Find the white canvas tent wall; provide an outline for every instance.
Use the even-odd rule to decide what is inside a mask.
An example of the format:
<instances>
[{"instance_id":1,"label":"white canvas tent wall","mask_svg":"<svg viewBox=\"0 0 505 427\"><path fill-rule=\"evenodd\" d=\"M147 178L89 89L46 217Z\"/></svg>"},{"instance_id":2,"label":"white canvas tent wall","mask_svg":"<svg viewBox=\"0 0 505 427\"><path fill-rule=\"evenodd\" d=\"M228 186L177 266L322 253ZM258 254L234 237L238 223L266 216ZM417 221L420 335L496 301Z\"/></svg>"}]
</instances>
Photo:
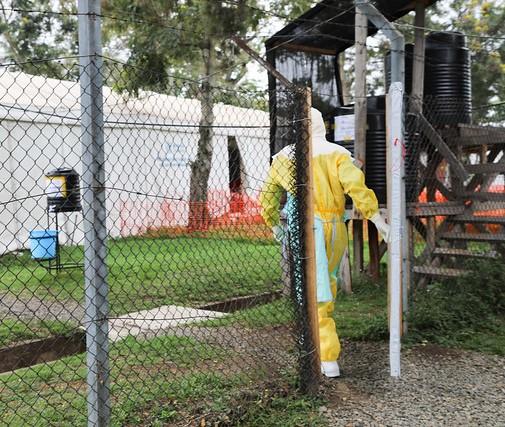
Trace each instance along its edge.
<instances>
[{"instance_id":1,"label":"white canvas tent wall","mask_svg":"<svg viewBox=\"0 0 505 427\"><path fill-rule=\"evenodd\" d=\"M196 154L198 138L198 126L201 114L199 101L152 93L142 93L138 98L124 97L105 86L104 94L105 139L106 143L107 227L111 237L133 235L149 227L185 226L187 222L189 192L190 164ZM45 78L17 72L4 71L0 76L0 212L0 253L28 247L29 230L48 228L44 173L59 167L71 167L82 175L80 135L80 89L78 83ZM269 166L269 114L262 111L217 104L215 108L214 151L209 187L210 205L213 215L223 214L228 208L226 197L229 193L228 150L228 136L236 136L243 163L243 185L246 195L254 199ZM64 242L70 238L79 243L83 236L79 233L81 214L69 214L62 229L66 232L61 237Z\"/></svg>"}]
</instances>

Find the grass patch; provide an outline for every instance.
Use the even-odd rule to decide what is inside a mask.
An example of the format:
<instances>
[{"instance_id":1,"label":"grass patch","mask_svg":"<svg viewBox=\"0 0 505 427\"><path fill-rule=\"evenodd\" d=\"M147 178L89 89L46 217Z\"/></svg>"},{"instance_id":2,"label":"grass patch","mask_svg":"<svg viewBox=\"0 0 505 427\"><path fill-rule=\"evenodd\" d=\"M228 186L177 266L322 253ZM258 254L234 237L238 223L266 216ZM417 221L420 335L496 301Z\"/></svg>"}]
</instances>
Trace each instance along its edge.
<instances>
[{"instance_id":1,"label":"grass patch","mask_svg":"<svg viewBox=\"0 0 505 427\"><path fill-rule=\"evenodd\" d=\"M203 326L212 326L216 327L234 325L239 325L252 328L260 328L270 326L280 326L289 324L294 320L293 313L293 308L288 298L281 298L281 299L255 307L234 312L223 317L209 320L199 323Z\"/></svg>"},{"instance_id":2,"label":"grass patch","mask_svg":"<svg viewBox=\"0 0 505 427\"><path fill-rule=\"evenodd\" d=\"M362 276L353 280L353 293L349 295L340 292L336 300L334 313L334 317L340 338L355 340L383 340L387 334L387 296L386 285L383 280L376 283L366 276Z\"/></svg>"},{"instance_id":3,"label":"grass patch","mask_svg":"<svg viewBox=\"0 0 505 427\"><path fill-rule=\"evenodd\" d=\"M172 304L196 306L205 303L277 289L280 281L280 252L277 244L241 239L199 238L179 237L175 238L132 238L109 240L108 245L108 277L111 313L118 314ZM84 301L84 281L82 269L70 269L51 274L30 258L29 252L15 257L4 257L0 259L0 290L27 299L34 295L41 299L52 299ZM83 262L82 247L75 246L62 248L62 261Z\"/></svg>"},{"instance_id":4,"label":"grass patch","mask_svg":"<svg viewBox=\"0 0 505 427\"><path fill-rule=\"evenodd\" d=\"M472 273L462 277L433 284L424 289L418 291L415 297L409 321L410 331L408 338L410 342L427 341L449 346L488 352L505 355L505 265L498 261L473 261L466 264L466 269Z\"/></svg>"},{"instance_id":5,"label":"grass patch","mask_svg":"<svg viewBox=\"0 0 505 427\"><path fill-rule=\"evenodd\" d=\"M229 368L233 365L233 354L223 348L201 343L190 338L168 336L145 341L131 337L112 346L110 355L111 365L111 382L112 426L131 426L146 425L153 426L176 425L193 420L200 425L205 419L206 425L269 426L325 426L324 420L317 411L320 402L299 396L287 378L281 378L269 384L263 382L272 380L265 373ZM2 414L2 421L11 426L22 426L30 424L85 426L87 413L86 400L86 378L85 355L82 354L10 373L0 375L0 410Z\"/></svg>"},{"instance_id":6,"label":"grass patch","mask_svg":"<svg viewBox=\"0 0 505 427\"><path fill-rule=\"evenodd\" d=\"M0 348L4 347L19 341L38 339L45 338L52 336L67 336L76 330L76 326L74 323L54 320L49 320L41 321L37 320L15 319L3 318L5 319L0 320Z\"/></svg>"},{"instance_id":7,"label":"grass patch","mask_svg":"<svg viewBox=\"0 0 505 427\"><path fill-rule=\"evenodd\" d=\"M113 424L118 426L133 423L143 413L139 410L151 402L163 399L183 399L194 398L205 399L210 390L218 389L220 379L216 374L205 372L190 372L189 368L202 367L206 364L222 361L230 355L221 348L201 343L189 338L167 336L144 341L130 337L112 346L110 355L111 365L111 387ZM2 397L0 401L0 411L2 415L2 421L11 426L23 426L37 420L46 425L86 425L86 377L85 354L65 358L52 363L43 364L0 375L0 389ZM246 381L242 377L232 381Z\"/></svg>"},{"instance_id":8,"label":"grass patch","mask_svg":"<svg viewBox=\"0 0 505 427\"><path fill-rule=\"evenodd\" d=\"M354 292L350 296L340 292L336 299L334 315L340 337L358 340L368 339L373 340L381 340L388 336L386 316L387 316L387 299L386 286L384 282L374 283L364 275L354 281ZM224 317L210 320L200 323L206 326L225 326L237 324L247 327L256 328L286 325L294 321L292 304L289 297L284 297L276 301L259 306L229 314Z\"/></svg>"}]
</instances>

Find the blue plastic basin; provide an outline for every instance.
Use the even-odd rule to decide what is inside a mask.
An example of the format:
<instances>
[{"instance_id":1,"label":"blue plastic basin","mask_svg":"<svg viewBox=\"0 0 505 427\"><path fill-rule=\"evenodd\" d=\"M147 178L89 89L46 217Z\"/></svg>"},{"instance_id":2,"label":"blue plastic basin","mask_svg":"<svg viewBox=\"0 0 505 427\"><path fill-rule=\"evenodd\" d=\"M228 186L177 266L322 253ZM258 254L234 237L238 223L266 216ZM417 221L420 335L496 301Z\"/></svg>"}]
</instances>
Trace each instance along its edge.
<instances>
[{"instance_id":1,"label":"blue plastic basin","mask_svg":"<svg viewBox=\"0 0 505 427\"><path fill-rule=\"evenodd\" d=\"M56 258L57 236L58 235L56 230L32 230L29 235L32 259L43 260L48 260Z\"/></svg>"}]
</instances>

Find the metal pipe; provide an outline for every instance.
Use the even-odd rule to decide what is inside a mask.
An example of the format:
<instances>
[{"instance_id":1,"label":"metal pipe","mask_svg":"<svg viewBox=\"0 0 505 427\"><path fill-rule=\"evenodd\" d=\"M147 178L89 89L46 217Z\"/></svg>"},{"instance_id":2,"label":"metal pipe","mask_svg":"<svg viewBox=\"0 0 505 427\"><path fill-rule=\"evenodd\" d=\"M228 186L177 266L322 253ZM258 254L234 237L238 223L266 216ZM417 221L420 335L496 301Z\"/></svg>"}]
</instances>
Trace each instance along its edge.
<instances>
[{"instance_id":1,"label":"metal pipe","mask_svg":"<svg viewBox=\"0 0 505 427\"><path fill-rule=\"evenodd\" d=\"M108 426L110 421L108 317L109 313L106 256L106 243L107 232L106 227L104 153L102 76L100 0L78 0L79 22L79 50L80 58L81 120L83 202L84 254L86 342L87 353L88 415L88 426Z\"/></svg>"},{"instance_id":2,"label":"metal pipe","mask_svg":"<svg viewBox=\"0 0 505 427\"><path fill-rule=\"evenodd\" d=\"M405 71L405 43L403 35L371 4L366 0L355 0L356 7L390 40L391 48L391 71L392 83L388 95L386 111L387 116L388 168L388 215L392 238L388 248L389 258L388 280L390 295L390 370L391 376L400 377L400 346L402 323L401 319L402 301L401 294L406 285L407 276L406 274L408 251L408 241L405 237L406 223L404 152L405 143L404 132L404 109L403 102Z\"/></svg>"}]
</instances>

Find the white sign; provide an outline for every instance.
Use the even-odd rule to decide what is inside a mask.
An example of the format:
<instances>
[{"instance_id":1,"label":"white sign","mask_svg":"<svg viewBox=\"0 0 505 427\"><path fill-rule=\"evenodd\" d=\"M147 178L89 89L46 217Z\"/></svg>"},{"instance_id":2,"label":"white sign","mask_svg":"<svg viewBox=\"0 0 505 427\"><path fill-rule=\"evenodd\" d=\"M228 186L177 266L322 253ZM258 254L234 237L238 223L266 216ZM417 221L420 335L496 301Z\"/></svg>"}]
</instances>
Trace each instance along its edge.
<instances>
[{"instance_id":1,"label":"white sign","mask_svg":"<svg viewBox=\"0 0 505 427\"><path fill-rule=\"evenodd\" d=\"M355 118L354 113L350 115L336 116L334 121L335 125L335 130L334 134L335 138L335 142L342 141L354 141L355 137Z\"/></svg>"},{"instance_id":2,"label":"white sign","mask_svg":"<svg viewBox=\"0 0 505 427\"><path fill-rule=\"evenodd\" d=\"M171 142L164 143L161 152L159 152L157 156L157 160L161 162L163 166L187 166L190 160L190 155L187 144L183 142L177 142L173 141Z\"/></svg>"},{"instance_id":3,"label":"white sign","mask_svg":"<svg viewBox=\"0 0 505 427\"><path fill-rule=\"evenodd\" d=\"M66 188L65 177L51 177L46 179L47 184L46 189L46 194L51 197L64 198L66 197Z\"/></svg>"}]
</instances>

